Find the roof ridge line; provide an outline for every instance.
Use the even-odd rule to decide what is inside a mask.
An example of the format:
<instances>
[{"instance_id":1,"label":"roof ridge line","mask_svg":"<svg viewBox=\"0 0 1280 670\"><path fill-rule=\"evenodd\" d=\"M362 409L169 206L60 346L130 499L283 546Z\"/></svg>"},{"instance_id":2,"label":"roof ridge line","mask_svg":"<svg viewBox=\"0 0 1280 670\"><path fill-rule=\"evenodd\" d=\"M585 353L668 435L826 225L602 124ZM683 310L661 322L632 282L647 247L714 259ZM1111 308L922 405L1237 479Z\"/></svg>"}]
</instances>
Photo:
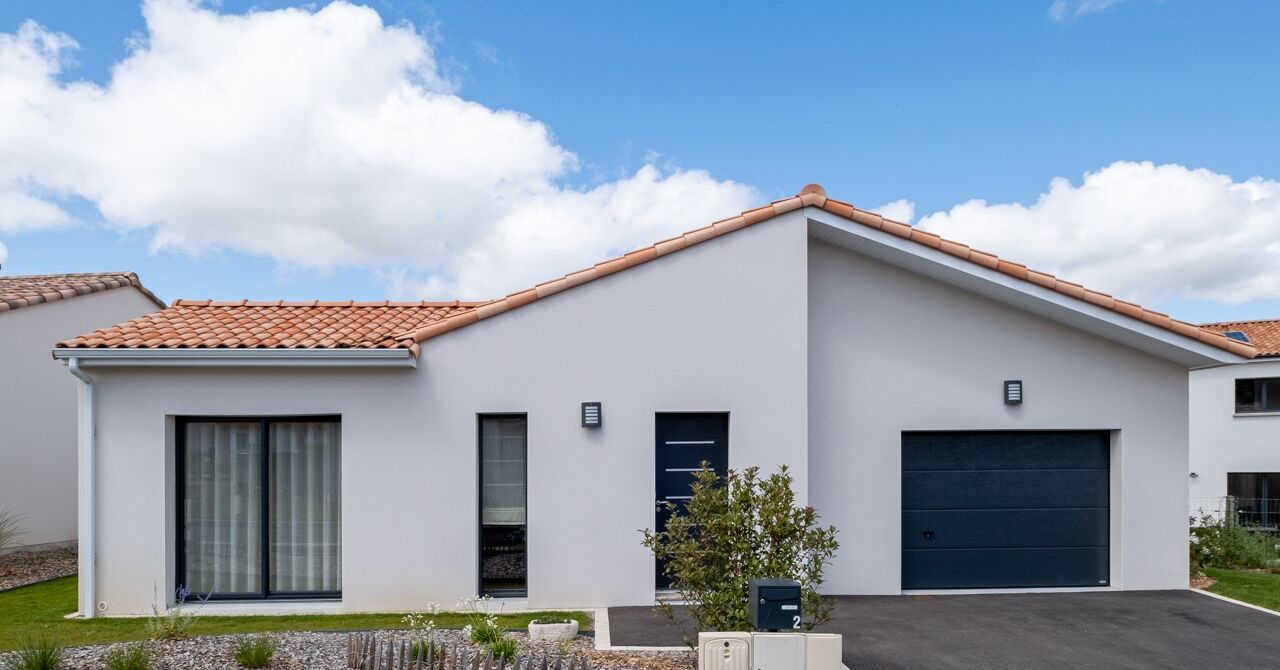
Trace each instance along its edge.
<instances>
[{"instance_id":1,"label":"roof ridge line","mask_svg":"<svg viewBox=\"0 0 1280 670\"><path fill-rule=\"evenodd\" d=\"M424 300L412 301L395 301L391 300L371 301L346 300L342 301L326 301L320 300L300 301L276 300L257 301L248 299L230 300L198 299L177 299L173 302L172 307L305 307L338 308L352 307L359 308L390 307L403 307L407 308L418 307L426 308L439 307L477 307L493 302L492 300L472 301L461 300L439 301Z\"/></svg>"},{"instance_id":2,"label":"roof ridge line","mask_svg":"<svg viewBox=\"0 0 1280 670\"><path fill-rule=\"evenodd\" d=\"M1202 327L1227 326L1233 325L1244 324L1265 323L1280 322L1280 317L1271 317L1273 318L1253 319L1203 323L1199 325Z\"/></svg>"},{"instance_id":3,"label":"roof ridge line","mask_svg":"<svg viewBox=\"0 0 1280 670\"><path fill-rule=\"evenodd\" d=\"M891 234L1004 274L1080 300L1245 358L1257 356L1257 348L1199 326L1057 277L923 230L906 223L888 219L877 213L859 209L850 203L827 197L825 189L817 184L811 183L802 188L800 193L710 224L559 277L498 299L467 312L450 316L420 328L409 336L418 343L574 287L644 263L654 259L804 207L814 207L853 222Z\"/></svg>"}]
</instances>

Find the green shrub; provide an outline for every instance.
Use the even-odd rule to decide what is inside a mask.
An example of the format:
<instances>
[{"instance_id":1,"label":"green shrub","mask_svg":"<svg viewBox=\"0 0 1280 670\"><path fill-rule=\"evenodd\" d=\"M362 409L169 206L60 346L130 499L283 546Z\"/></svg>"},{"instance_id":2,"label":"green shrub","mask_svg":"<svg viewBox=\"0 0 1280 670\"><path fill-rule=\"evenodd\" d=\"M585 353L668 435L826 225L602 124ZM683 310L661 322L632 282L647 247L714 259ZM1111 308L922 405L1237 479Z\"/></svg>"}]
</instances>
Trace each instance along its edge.
<instances>
[{"instance_id":1,"label":"green shrub","mask_svg":"<svg viewBox=\"0 0 1280 670\"><path fill-rule=\"evenodd\" d=\"M8 657L4 664L4 670L58 670L62 668L64 659L61 645L53 638L49 636L38 636L23 640L19 648Z\"/></svg>"},{"instance_id":2,"label":"green shrub","mask_svg":"<svg viewBox=\"0 0 1280 670\"><path fill-rule=\"evenodd\" d=\"M509 659L515 656L518 650L517 644L514 639L504 637L493 641L488 644L488 648L495 658L502 658Z\"/></svg>"},{"instance_id":3,"label":"green shrub","mask_svg":"<svg viewBox=\"0 0 1280 670\"><path fill-rule=\"evenodd\" d=\"M412 660L417 661L421 660L425 661L429 656L433 658L439 654L442 649L434 642L423 639L419 639L411 642L410 648Z\"/></svg>"},{"instance_id":4,"label":"green shrub","mask_svg":"<svg viewBox=\"0 0 1280 670\"><path fill-rule=\"evenodd\" d=\"M19 523L20 516L6 510L0 510L0 551L13 545L18 537L25 534Z\"/></svg>"},{"instance_id":5,"label":"green shrub","mask_svg":"<svg viewBox=\"0 0 1280 670\"><path fill-rule=\"evenodd\" d=\"M504 635L503 630L492 621L486 620L478 624L471 626L470 634L470 638L473 643L480 645L489 645L503 639Z\"/></svg>"},{"instance_id":6,"label":"green shrub","mask_svg":"<svg viewBox=\"0 0 1280 670\"><path fill-rule=\"evenodd\" d=\"M1280 556L1276 548L1277 538L1268 532L1259 530L1250 530L1240 524L1206 515L1199 519L1191 518L1189 547L1191 565L1199 571L1207 567L1234 569L1242 568L1257 569L1274 567Z\"/></svg>"},{"instance_id":7,"label":"green shrub","mask_svg":"<svg viewBox=\"0 0 1280 670\"><path fill-rule=\"evenodd\" d=\"M272 637L265 635L237 637L234 656L238 664L244 668L255 669L268 667L278 647L277 641Z\"/></svg>"},{"instance_id":8,"label":"green shrub","mask_svg":"<svg viewBox=\"0 0 1280 670\"><path fill-rule=\"evenodd\" d=\"M153 657L151 649L148 645L139 643L110 649L103 658L107 670L148 670L151 666Z\"/></svg>"},{"instance_id":9,"label":"green shrub","mask_svg":"<svg viewBox=\"0 0 1280 670\"><path fill-rule=\"evenodd\" d=\"M729 471L724 478L718 476L704 464L696 474L685 514L672 515L664 532L644 531L643 545L651 549L657 559L666 561L665 569L672 586L689 605L687 609L701 631L750 630L747 599L749 579L766 577L787 578L800 582L802 589L803 628L808 630L829 620L832 604L818 594L824 568L838 548L835 527L819 527L815 508L796 506L790 470L785 466L766 478L760 478L758 467ZM674 620L671 605L664 603L658 607Z\"/></svg>"}]
</instances>

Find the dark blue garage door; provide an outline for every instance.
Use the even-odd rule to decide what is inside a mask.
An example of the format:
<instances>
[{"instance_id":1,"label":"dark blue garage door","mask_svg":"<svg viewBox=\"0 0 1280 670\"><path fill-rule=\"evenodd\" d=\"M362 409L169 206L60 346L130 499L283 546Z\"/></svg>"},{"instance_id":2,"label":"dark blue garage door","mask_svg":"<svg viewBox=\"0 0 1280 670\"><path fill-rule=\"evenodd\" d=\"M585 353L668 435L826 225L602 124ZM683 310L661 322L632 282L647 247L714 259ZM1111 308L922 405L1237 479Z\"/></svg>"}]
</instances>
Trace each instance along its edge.
<instances>
[{"instance_id":1,"label":"dark blue garage door","mask_svg":"<svg viewBox=\"0 0 1280 670\"><path fill-rule=\"evenodd\" d=\"M902 589L1100 586L1108 584L1109 435L1105 432L932 432L902 434Z\"/></svg>"}]
</instances>

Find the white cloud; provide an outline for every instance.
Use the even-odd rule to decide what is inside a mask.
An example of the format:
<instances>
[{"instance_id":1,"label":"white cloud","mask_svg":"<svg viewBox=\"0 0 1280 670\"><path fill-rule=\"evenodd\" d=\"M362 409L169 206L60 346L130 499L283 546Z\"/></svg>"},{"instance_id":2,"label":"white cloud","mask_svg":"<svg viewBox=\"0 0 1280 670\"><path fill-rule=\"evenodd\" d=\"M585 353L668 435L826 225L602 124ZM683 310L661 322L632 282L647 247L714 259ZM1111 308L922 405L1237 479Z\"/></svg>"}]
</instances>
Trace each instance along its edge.
<instances>
[{"instance_id":1,"label":"white cloud","mask_svg":"<svg viewBox=\"0 0 1280 670\"><path fill-rule=\"evenodd\" d=\"M114 68L107 85L64 81L63 67L76 44L29 21L15 34L0 34L0 155L0 196L23 204L0 217L0 232L67 223L55 197L83 197L94 204L113 227L152 230L152 247L196 253L228 248L273 258L286 266L325 270L338 266L368 267L386 277L392 292L427 287L437 296L488 297L564 272L569 261L582 264L749 206L757 198L749 188L698 172L646 167L628 178L580 190L563 185L579 166L575 154L556 143L547 126L519 112L491 109L460 97L455 84L441 75L431 44L410 25L385 26L374 10L337 1L318 10L292 9L227 15L187 0L149 0L142 5L148 31Z\"/></svg>"},{"instance_id":2,"label":"white cloud","mask_svg":"<svg viewBox=\"0 0 1280 670\"><path fill-rule=\"evenodd\" d=\"M905 199L900 199L885 204L871 210L886 218L896 221L909 223L913 220L915 213L915 205L912 201Z\"/></svg>"},{"instance_id":3,"label":"white cloud","mask_svg":"<svg viewBox=\"0 0 1280 670\"><path fill-rule=\"evenodd\" d=\"M1063 22L1078 19L1086 15L1105 12L1123 0L1054 0L1049 9L1049 18L1056 22Z\"/></svg>"},{"instance_id":4,"label":"white cloud","mask_svg":"<svg viewBox=\"0 0 1280 670\"><path fill-rule=\"evenodd\" d=\"M1260 299L1280 299L1280 181L1255 177L1241 182L1205 169L1192 169L1176 164L1156 165L1150 162L1117 162L1085 176L1079 185L1057 177L1033 205L972 200L919 219L920 227L1098 290L1150 304L1172 298L1204 299L1231 304Z\"/></svg>"}]
</instances>

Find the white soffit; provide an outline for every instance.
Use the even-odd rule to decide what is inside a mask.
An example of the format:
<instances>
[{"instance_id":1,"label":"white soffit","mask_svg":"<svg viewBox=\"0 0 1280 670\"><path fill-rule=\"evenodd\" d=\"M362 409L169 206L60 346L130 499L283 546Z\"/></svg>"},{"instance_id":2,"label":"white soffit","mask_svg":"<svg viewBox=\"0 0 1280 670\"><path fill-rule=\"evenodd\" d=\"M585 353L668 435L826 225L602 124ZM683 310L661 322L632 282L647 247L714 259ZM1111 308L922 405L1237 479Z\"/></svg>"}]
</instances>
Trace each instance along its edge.
<instances>
[{"instance_id":1,"label":"white soffit","mask_svg":"<svg viewBox=\"0 0 1280 670\"><path fill-rule=\"evenodd\" d=\"M876 259L1069 326L1193 368L1245 362L1247 359L1167 330L982 266L906 239L847 220L810 206L807 211L811 237Z\"/></svg>"}]
</instances>

